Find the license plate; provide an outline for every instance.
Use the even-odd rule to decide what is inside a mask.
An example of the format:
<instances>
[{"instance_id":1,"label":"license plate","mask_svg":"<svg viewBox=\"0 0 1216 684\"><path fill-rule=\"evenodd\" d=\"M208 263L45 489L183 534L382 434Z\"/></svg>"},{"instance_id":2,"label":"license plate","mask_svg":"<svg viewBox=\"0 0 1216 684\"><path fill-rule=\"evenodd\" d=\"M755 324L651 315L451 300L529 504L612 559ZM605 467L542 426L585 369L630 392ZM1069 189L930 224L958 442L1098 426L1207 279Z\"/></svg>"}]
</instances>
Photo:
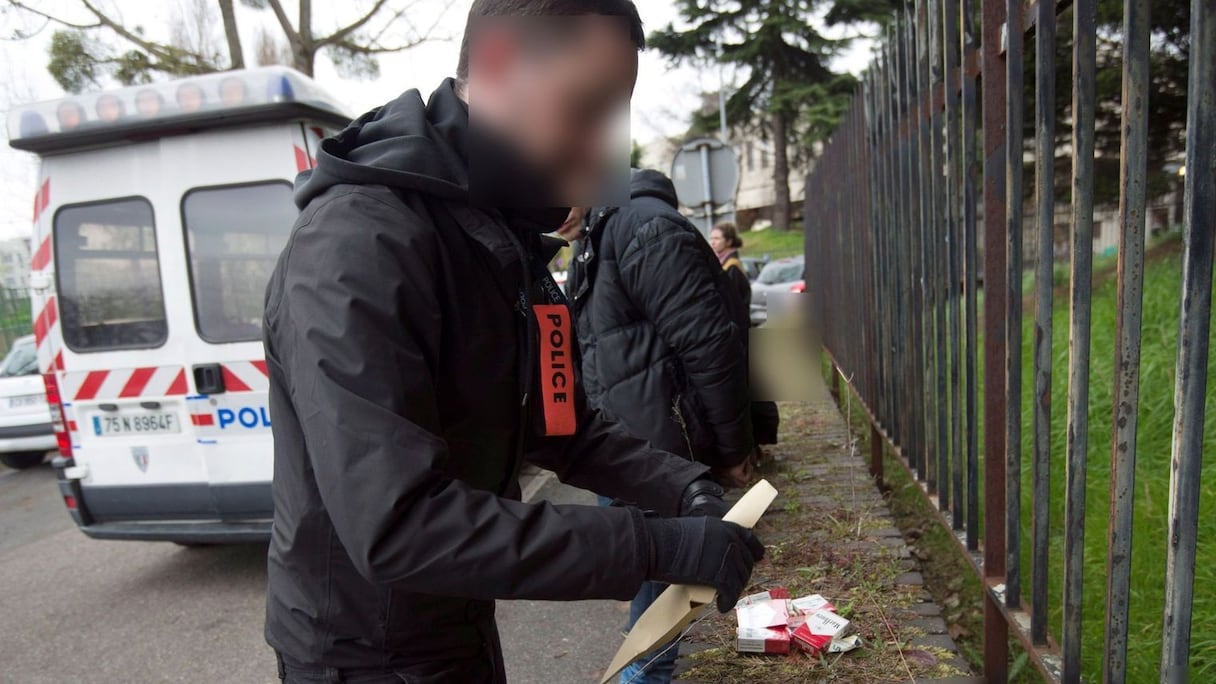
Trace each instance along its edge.
<instances>
[{"instance_id":1,"label":"license plate","mask_svg":"<svg viewBox=\"0 0 1216 684\"><path fill-rule=\"evenodd\" d=\"M181 433L181 427L179 417L174 413L149 413L136 415L120 416L105 415L92 417L95 436L120 436L136 434L162 434Z\"/></svg>"},{"instance_id":2,"label":"license plate","mask_svg":"<svg viewBox=\"0 0 1216 684\"><path fill-rule=\"evenodd\" d=\"M44 402L43 395L36 395L13 396L9 400L9 408L20 408L34 406Z\"/></svg>"}]
</instances>

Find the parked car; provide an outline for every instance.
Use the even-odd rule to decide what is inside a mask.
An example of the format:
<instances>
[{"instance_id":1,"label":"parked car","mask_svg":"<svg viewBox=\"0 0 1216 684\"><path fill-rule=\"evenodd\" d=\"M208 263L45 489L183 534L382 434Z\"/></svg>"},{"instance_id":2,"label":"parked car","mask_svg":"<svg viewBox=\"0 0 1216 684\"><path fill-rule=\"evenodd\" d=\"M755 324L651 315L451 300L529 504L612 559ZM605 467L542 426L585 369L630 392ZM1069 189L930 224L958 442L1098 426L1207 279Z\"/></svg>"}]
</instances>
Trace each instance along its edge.
<instances>
[{"instance_id":1,"label":"parked car","mask_svg":"<svg viewBox=\"0 0 1216 684\"><path fill-rule=\"evenodd\" d=\"M750 282L755 282L765 266L770 260L768 256L760 257L755 257L745 256L740 259L744 271L747 277Z\"/></svg>"},{"instance_id":2,"label":"parked car","mask_svg":"<svg viewBox=\"0 0 1216 684\"><path fill-rule=\"evenodd\" d=\"M773 261L764 266L760 274L752 284L751 321L753 325L759 325L767 320L768 302L770 295L778 294L799 293L805 291L805 260L802 255Z\"/></svg>"},{"instance_id":3,"label":"parked car","mask_svg":"<svg viewBox=\"0 0 1216 684\"><path fill-rule=\"evenodd\" d=\"M48 451L55 449L57 444L53 429L50 409L46 399L43 380L38 371L35 337L31 335L17 339L0 365L0 462L11 468L25 469L42 463Z\"/></svg>"}]
</instances>

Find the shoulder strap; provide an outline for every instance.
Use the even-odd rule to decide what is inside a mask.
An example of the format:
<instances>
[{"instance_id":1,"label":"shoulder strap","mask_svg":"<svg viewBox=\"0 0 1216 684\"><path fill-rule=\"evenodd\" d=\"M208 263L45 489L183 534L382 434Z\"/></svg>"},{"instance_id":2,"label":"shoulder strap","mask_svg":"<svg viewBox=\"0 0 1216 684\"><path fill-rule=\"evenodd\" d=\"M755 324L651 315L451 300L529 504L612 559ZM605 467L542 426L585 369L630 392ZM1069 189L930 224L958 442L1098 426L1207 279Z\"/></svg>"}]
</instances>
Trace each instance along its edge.
<instances>
[{"instance_id":1,"label":"shoulder strap","mask_svg":"<svg viewBox=\"0 0 1216 684\"><path fill-rule=\"evenodd\" d=\"M726 271L732 268L737 268L741 271L744 271L740 260L736 257L732 257L726 261L722 265L722 269Z\"/></svg>"}]
</instances>

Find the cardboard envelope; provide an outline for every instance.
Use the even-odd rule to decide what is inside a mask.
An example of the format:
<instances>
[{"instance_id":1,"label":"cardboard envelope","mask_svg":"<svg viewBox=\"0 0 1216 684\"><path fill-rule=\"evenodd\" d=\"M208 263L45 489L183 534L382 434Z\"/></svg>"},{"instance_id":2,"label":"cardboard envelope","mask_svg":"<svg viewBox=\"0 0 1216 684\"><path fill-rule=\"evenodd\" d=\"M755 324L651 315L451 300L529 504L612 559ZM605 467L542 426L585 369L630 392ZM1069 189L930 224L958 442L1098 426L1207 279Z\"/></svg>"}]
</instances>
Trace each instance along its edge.
<instances>
[{"instance_id":1,"label":"cardboard envelope","mask_svg":"<svg viewBox=\"0 0 1216 684\"><path fill-rule=\"evenodd\" d=\"M652 653L682 633L693 621L701 608L714 602L716 594L714 588L697 586L673 585L664 591L639 619L626 638L603 676L602 684L607 684L629 664ZM776 497L778 491L766 480L761 480L749 490L722 519L750 528L754 526Z\"/></svg>"}]
</instances>

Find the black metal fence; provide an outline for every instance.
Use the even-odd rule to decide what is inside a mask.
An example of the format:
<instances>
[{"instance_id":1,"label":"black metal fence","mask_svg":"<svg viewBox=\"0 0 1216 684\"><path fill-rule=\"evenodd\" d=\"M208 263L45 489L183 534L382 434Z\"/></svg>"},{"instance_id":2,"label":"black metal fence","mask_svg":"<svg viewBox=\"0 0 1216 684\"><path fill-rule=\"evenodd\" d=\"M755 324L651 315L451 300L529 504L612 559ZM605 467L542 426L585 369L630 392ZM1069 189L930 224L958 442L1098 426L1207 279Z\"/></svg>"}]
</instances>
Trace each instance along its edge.
<instances>
[{"instance_id":1,"label":"black metal fence","mask_svg":"<svg viewBox=\"0 0 1216 684\"><path fill-rule=\"evenodd\" d=\"M1103 648L1102 677L1107 682L1127 682L1131 558L1139 391L1151 60L1150 0L1125 0L1122 36L1122 132L1114 387L1109 500L1086 502L1092 299L1097 30L1095 0L1024 2L1020 0L918 0L886 30L885 39L838 130L824 148L807 188L807 276L826 350L867 408L873 428L873 470L881 478L884 441L920 482L985 582L984 664L987 681L1006 682L1009 635L1018 638L1038 670L1051 681L1079 682L1082 652ZM1216 1L1191 0L1184 220L1166 554L1159 582L1165 586L1161 618L1160 682L1188 681L1210 327L1214 236L1216 232ZM1054 157L1057 153L1055 92L1057 17L1072 5L1071 222L1068 377L1052 377L1053 260L1034 262L1033 435L1022 435L1022 397L1024 97L1034 96L1034 203L1037 253L1051 253L1056 209ZM1104 620L1104 644L1082 643L1083 556L1086 506L1110 506L1105 609L1087 609L1084 620ZM1048 561L1062 526L1062 621L1049 626L1049 580L1061 567ZM1051 444L1052 382L1067 382L1067 440ZM1049 517L1053 452L1064 456L1063 520ZM1025 42L1034 40L1033 86L1026 87L1023 60ZM1023 480L1030 482L1030 511L1022 513ZM1028 561L1023 561L1023 520L1029 520Z\"/></svg>"}]
</instances>

